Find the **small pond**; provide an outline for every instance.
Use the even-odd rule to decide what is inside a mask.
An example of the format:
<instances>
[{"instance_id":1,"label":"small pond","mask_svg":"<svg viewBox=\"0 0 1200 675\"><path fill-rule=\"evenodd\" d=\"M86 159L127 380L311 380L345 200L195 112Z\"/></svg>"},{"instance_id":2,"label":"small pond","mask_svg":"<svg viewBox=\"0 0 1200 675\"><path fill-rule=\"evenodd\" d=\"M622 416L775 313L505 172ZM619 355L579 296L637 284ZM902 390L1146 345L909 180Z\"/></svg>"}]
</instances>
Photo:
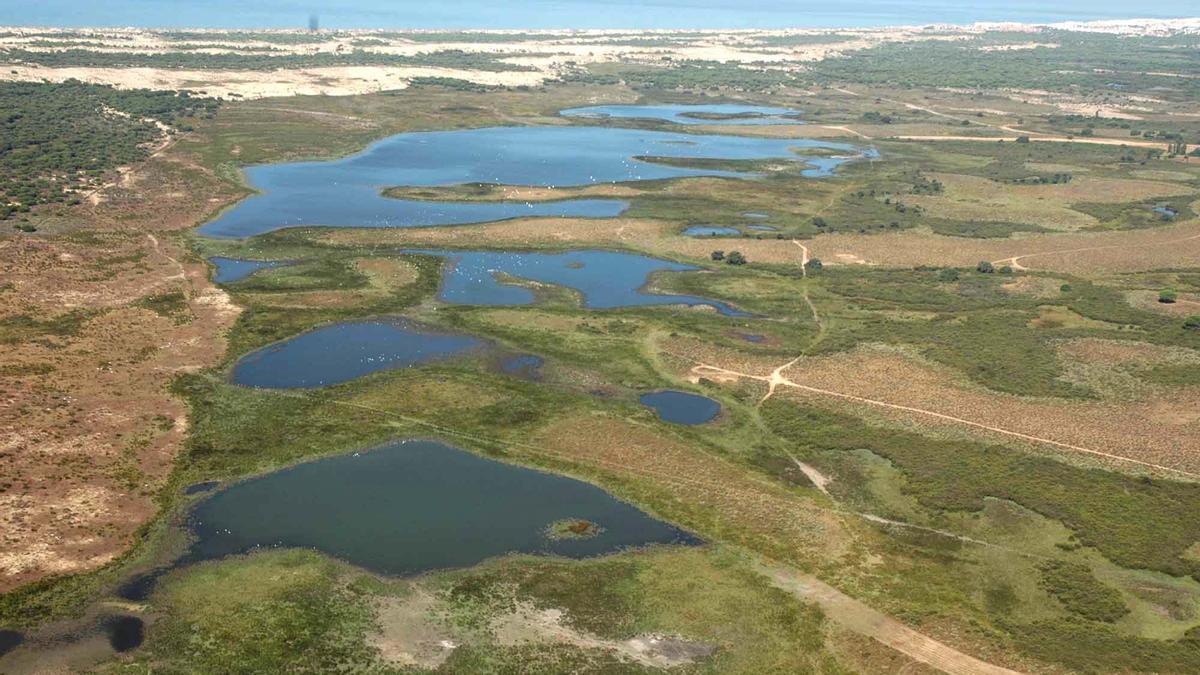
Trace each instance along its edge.
<instances>
[{"instance_id":1,"label":"small pond","mask_svg":"<svg viewBox=\"0 0 1200 675\"><path fill-rule=\"evenodd\" d=\"M652 273L666 271L695 271L697 267L635 254L596 250L571 251L558 253L427 250L406 250L400 252L442 256L446 261L439 297L445 302L479 305L519 305L532 303L536 297L531 289L497 279L498 273L517 279L561 286L580 292L584 307L596 309L653 305L707 305L728 316L750 316L724 303L695 296L651 293L644 290Z\"/></svg>"},{"instance_id":2,"label":"small pond","mask_svg":"<svg viewBox=\"0 0 1200 675\"><path fill-rule=\"evenodd\" d=\"M678 124L707 125L754 125L805 124L797 116L800 112L786 108L737 104L664 104L660 105L602 105L567 109L560 112L562 116L596 119L650 119L667 121Z\"/></svg>"},{"instance_id":3,"label":"small pond","mask_svg":"<svg viewBox=\"0 0 1200 675\"><path fill-rule=\"evenodd\" d=\"M118 616L106 617L102 623L110 645L117 652L127 652L140 646L144 639L144 620L134 616L122 615Z\"/></svg>"},{"instance_id":4,"label":"small pond","mask_svg":"<svg viewBox=\"0 0 1200 675\"><path fill-rule=\"evenodd\" d=\"M237 483L199 503L192 512L189 526L196 539L184 562L215 559L261 547L311 547L376 572L405 575L436 569L466 567L508 552L587 557L650 544L699 544L699 540L685 531L655 519L593 485L573 479L494 461L433 441L413 440L394 442L372 450L310 462ZM546 536L547 526L562 519L584 519L603 528L595 537L584 539L554 539Z\"/></svg>"},{"instance_id":5,"label":"small pond","mask_svg":"<svg viewBox=\"0 0 1200 675\"><path fill-rule=\"evenodd\" d=\"M705 396L672 390L666 390L640 395L639 400L642 404L654 409L660 419L673 423L687 425L698 425L712 420L719 414L721 407L718 402Z\"/></svg>"},{"instance_id":6,"label":"small pond","mask_svg":"<svg viewBox=\"0 0 1200 675\"><path fill-rule=\"evenodd\" d=\"M322 327L256 351L240 359L233 368L232 381L237 384L265 388L300 388L325 386L345 382L377 371L409 367L461 354L483 346L486 342L474 337L419 328L407 320L397 318L346 322Z\"/></svg>"},{"instance_id":7,"label":"small pond","mask_svg":"<svg viewBox=\"0 0 1200 675\"><path fill-rule=\"evenodd\" d=\"M0 657L19 646L24 642L24 635L18 631L7 629L0 629Z\"/></svg>"},{"instance_id":8,"label":"small pond","mask_svg":"<svg viewBox=\"0 0 1200 675\"><path fill-rule=\"evenodd\" d=\"M689 226L681 232L686 236L698 237L713 236L738 235L740 232L737 228L723 226Z\"/></svg>"},{"instance_id":9,"label":"small pond","mask_svg":"<svg viewBox=\"0 0 1200 675\"><path fill-rule=\"evenodd\" d=\"M508 357L502 360L500 364L500 368L502 372L525 379L534 380L539 378L541 374L540 371L545 362L543 358L536 355L522 354Z\"/></svg>"},{"instance_id":10,"label":"small pond","mask_svg":"<svg viewBox=\"0 0 1200 675\"><path fill-rule=\"evenodd\" d=\"M262 269L267 269L285 266L291 263L283 261L262 261L248 260L224 257L212 257L207 260L217 268L212 280L216 283L221 284L235 282L243 279Z\"/></svg>"},{"instance_id":11,"label":"small pond","mask_svg":"<svg viewBox=\"0 0 1200 675\"><path fill-rule=\"evenodd\" d=\"M778 231L778 228L773 226L760 224L751 224L746 226L748 230L767 232L771 232Z\"/></svg>"}]
</instances>

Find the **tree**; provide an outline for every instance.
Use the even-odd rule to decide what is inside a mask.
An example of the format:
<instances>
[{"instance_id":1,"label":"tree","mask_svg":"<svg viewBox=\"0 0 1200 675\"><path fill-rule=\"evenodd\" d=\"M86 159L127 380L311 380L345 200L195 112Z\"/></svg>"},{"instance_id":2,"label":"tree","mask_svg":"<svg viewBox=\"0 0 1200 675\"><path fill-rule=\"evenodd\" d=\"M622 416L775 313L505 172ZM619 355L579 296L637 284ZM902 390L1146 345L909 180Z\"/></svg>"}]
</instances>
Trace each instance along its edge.
<instances>
[{"instance_id":1,"label":"tree","mask_svg":"<svg viewBox=\"0 0 1200 675\"><path fill-rule=\"evenodd\" d=\"M1008 275L1013 273L1013 267L1006 265L999 268L999 273Z\"/></svg>"},{"instance_id":2,"label":"tree","mask_svg":"<svg viewBox=\"0 0 1200 675\"><path fill-rule=\"evenodd\" d=\"M1016 138L1015 142L1019 143L1026 144L1030 142L1029 136L1025 135L1021 135Z\"/></svg>"},{"instance_id":3,"label":"tree","mask_svg":"<svg viewBox=\"0 0 1200 675\"><path fill-rule=\"evenodd\" d=\"M821 260L818 258L810 258L803 266L809 271L820 271L823 266Z\"/></svg>"},{"instance_id":4,"label":"tree","mask_svg":"<svg viewBox=\"0 0 1200 675\"><path fill-rule=\"evenodd\" d=\"M1186 318L1183 325L1184 329L1200 330L1200 315L1193 315Z\"/></svg>"},{"instance_id":5,"label":"tree","mask_svg":"<svg viewBox=\"0 0 1200 675\"><path fill-rule=\"evenodd\" d=\"M714 250L711 254L711 259L714 261L720 261L724 259L725 255L724 251L720 250Z\"/></svg>"},{"instance_id":6,"label":"tree","mask_svg":"<svg viewBox=\"0 0 1200 675\"><path fill-rule=\"evenodd\" d=\"M988 261L981 261L977 267L977 271L981 273L990 273L994 272L994 267L992 263Z\"/></svg>"},{"instance_id":7,"label":"tree","mask_svg":"<svg viewBox=\"0 0 1200 675\"><path fill-rule=\"evenodd\" d=\"M1165 288L1159 291L1158 301L1161 303L1171 304L1176 302L1178 295L1176 290L1171 288Z\"/></svg>"},{"instance_id":8,"label":"tree","mask_svg":"<svg viewBox=\"0 0 1200 675\"><path fill-rule=\"evenodd\" d=\"M744 255L739 251L734 250L730 252L725 259L726 263L732 265L744 265L747 261Z\"/></svg>"},{"instance_id":9,"label":"tree","mask_svg":"<svg viewBox=\"0 0 1200 675\"><path fill-rule=\"evenodd\" d=\"M813 225L817 228L824 228L828 225L824 218L818 216L813 218Z\"/></svg>"},{"instance_id":10,"label":"tree","mask_svg":"<svg viewBox=\"0 0 1200 675\"><path fill-rule=\"evenodd\" d=\"M959 271L953 268L945 268L939 271L938 276L939 281L944 282L953 282L959 280L960 276Z\"/></svg>"}]
</instances>

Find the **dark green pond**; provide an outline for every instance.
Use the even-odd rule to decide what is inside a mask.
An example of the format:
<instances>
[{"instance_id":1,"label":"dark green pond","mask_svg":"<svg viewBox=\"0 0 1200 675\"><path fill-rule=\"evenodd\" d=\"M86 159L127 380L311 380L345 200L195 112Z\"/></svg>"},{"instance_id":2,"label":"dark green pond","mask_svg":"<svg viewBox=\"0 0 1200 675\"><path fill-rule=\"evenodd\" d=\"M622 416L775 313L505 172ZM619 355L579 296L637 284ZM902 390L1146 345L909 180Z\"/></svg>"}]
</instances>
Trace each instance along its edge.
<instances>
[{"instance_id":1,"label":"dark green pond","mask_svg":"<svg viewBox=\"0 0 1200 675\"><path fill-rule=\"evenodd\" d=\"M586 557L649 544L696 544L700 541L685 531L650 516L593 485L573 479L494 461L433 441L411 440L392 443L372 450L306 463L233 485L197 504L188 525L197 539L183 562L214 559L263 547L310 547L380 573L405 575L441 568L465 567L508 552ZM599 524L601 532L589 539L556 539L546 536L546 528L556 521L572 517Z\"/></svg>"}]
</instances>

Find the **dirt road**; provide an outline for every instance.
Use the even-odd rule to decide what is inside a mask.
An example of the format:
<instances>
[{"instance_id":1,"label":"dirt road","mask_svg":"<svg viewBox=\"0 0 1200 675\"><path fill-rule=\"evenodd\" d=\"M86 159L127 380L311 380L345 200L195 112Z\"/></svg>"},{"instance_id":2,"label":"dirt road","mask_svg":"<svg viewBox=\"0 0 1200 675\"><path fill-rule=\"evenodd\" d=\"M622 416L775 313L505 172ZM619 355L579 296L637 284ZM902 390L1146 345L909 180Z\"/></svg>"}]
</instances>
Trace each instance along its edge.
<instances>
[{"instance_id":1,"label":"dirt road","mask_svg":"<svg viewBox=\"0 0 1200 675\"><path fill-rule=\"evenodd\" d=\"M818 604L831 620L851 630L870 637L895 650L950 675L1019 675L1017 671L993 665L964 653L904 625L812 576L781 566L760 564L759 569L775 586L803 600Z\"/></svg>"}]
</instances>

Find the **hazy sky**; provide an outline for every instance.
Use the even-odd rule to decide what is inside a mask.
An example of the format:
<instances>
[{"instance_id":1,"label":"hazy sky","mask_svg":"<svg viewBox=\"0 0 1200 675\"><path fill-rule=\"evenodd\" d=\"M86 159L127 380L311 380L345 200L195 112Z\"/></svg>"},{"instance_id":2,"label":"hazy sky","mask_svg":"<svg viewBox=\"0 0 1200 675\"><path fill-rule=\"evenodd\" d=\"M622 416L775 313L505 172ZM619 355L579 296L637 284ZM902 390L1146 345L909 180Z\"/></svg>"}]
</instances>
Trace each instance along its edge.
<instances>
[{"instance_id":1,"label":"hazy sky","mask_svg":"<svg viewBox=\"0 0 1200 675\"><path fill-rule=\"evenodd\" d=\"M318 15L323 28L733 28L865 26L1010 20L1032 22L1139 17L1154 18L1200 16L1200 0L1158 0L1140 3L1111 0L1004 1L988 0L525 0L518 1L470 0L460 2L397 0L0 0L0 25L91 26L289 28L306 26L310 12Z\"/></svg>"}]
</instances>

